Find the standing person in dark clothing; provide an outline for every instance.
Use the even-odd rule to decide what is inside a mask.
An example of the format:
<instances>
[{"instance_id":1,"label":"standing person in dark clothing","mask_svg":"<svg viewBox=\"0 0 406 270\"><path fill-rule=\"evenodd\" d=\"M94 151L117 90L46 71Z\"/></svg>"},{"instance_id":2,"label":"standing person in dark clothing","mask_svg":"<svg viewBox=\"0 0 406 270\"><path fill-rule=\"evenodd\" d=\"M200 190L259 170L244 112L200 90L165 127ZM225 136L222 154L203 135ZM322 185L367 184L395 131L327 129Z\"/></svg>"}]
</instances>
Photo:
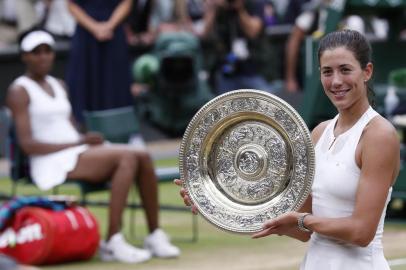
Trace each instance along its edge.
<instances>
[{"instance_id":1,"label":"standing person in dark clothing","mask_svg":"<svg viewBox=\"0 0 406 270\"><path fill-rule=\"evenodd\" d=\"M147 46L152 44L154 40L154 36L149 30L149 22L151 15L153 0L135 0L128 18L125 29L127 37L127 41L131 46L142 45Z\"/></svg>"},{"instance_id":2,"label":"standing person in dark clothing","mask_svg":"<svg viewBox=\"0 0 406 270\"><path fill-rule=\"evenodd\" d=\"M294 25L296 19L303 11L303 6L311 0L290 0L285 13L283 17L283 22L285 23Z\"/></svg>"},{"instance_id":3,"label":"standing person in dark clothing","mask_svg":"<svg viewBox=\"0 0 406 270\"><path fill-rule=\"evenodd\" d=\"M208 0L205 16L205 29L202 34L203 38L209 38L214 41L216 59L215 64L216 88L218 94L241 88L253 88L271 92L269 85L260 72L266 63L264 53L266 47L264 31L264 1L260 0Z\"/></svg>"},{"instance_id":4,"label":"standing person in dark clothing","mask_svg":"<svg viewBox=\"0 0 406 270\"><path fill-rule=\"evenodd\" d=\"M76 118L79 122L83 122L82 112L85 110L100 110L130 105L132 101L130 93L130 85L131 81L129 63L128 48L122 23L130 11L132 4L132 0L69 0L69 10L78 22L77 27L71 43L71 47L70 58L66 80L70 90L70 97L72 101L74 114Z\"/></svg>"}]
</instances>

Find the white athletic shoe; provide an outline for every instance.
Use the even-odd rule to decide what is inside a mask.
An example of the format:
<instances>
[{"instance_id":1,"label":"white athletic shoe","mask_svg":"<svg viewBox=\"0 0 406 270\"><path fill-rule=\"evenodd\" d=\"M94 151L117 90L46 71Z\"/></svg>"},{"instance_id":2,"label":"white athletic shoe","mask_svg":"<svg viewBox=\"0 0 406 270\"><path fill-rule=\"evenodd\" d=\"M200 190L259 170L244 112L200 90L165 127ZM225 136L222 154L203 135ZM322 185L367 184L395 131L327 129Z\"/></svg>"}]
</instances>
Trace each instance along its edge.
<instances>
[{"instance_id":1,"label":"white athletic shoe","mask_svg":"<svg viewBox=\"0 0 406 270\"><path fill-rule=\"evenodd\" d=\"M170 258L177 257L181 254L179 248L171 244L169 238L164 231L160 229L157 229L152 233L144 239L144 248L150 251L152 254L154 256L162 258Z\"/></svg>"},{"instance_id":2,"label":"white athletic shoe","mask_svg":"<svg viewBox=\"0 0 406 270\"><path fill-rule=\"evenodd\" d=\"M150 259L152 255L148 250L140 249L133 246L126 242L126 241L121 233L117 233L112 236L108 242L102 241L100 243L99 251L100 257L102 261L117 261L125 263L140 263L146 261Z\"/></svg>"}]
</instances>

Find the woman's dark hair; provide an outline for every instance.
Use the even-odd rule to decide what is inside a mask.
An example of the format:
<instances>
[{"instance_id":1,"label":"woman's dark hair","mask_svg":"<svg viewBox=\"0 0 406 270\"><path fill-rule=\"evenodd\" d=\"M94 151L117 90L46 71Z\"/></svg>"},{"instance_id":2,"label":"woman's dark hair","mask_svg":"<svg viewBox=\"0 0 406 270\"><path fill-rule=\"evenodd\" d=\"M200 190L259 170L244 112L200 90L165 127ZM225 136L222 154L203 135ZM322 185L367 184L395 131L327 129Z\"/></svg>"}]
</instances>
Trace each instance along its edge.
<instances>
[{"instance_id":1,"label":"woman's dark hair","mask_svg":"<svg viewBox=\"0 0 406 270\"><path fill-rule=\"evenodd\" d=\"M364 35L354 30L350 30L346 29L329 33L320 40L318 51L318 60L320 65L320 59L325 50L331 50L340 47L344 47L353 53L354 57L359 63L362 69L365 69L368 63L372 61L372 49L370 44ZM368 97L371 104L375 104L373 100L375 96L373 89L367 83Z\"/></svg>"}]
</instances>

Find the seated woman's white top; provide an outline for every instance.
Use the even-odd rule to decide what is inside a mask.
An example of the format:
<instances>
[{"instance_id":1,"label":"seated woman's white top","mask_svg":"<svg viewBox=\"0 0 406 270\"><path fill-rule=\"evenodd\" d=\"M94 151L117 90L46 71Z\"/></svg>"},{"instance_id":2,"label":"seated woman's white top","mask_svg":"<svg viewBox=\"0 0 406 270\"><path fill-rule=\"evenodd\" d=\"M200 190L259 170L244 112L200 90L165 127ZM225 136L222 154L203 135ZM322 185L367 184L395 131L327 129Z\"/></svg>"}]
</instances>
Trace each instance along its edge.
<instances>
[{"instance_id":1,"label":"seated woman's white top","mask_svg":"<svg viewBox=\"0 0 406 270\"><path fill-rule=\"evenodd\" d=\"M71 107L66 92L56 78L47 75L46 80L51 87L53 91L54 96L49 95L38 83L26 76L21 76L14 81L14 84L23 87L26 91L29 97L29 105L28 110L33 138L38 141L43 143L56 144L75 143L80 141L80 135L72 124L70 119L71 115ZM32 179L40 189L46 190L64 182L68 173L75 168L79 155L87 149L88 145L81 145L72 147L52 153L43 155L30 155L30 171Z\"/></svg>"}]
</instances>

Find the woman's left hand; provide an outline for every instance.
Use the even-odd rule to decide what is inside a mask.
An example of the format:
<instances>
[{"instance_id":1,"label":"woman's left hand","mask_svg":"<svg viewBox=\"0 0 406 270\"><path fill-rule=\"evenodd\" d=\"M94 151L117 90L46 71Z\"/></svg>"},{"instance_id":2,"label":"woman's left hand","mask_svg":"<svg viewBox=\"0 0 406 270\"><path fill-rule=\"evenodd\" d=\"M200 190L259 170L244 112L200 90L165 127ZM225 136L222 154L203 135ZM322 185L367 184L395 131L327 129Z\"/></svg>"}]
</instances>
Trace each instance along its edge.
<instances>
[{"instance_id":1,"label":"woman's left hand","mask_svg":"<svg viewBox=\"0 0 406 270\"><path fill-rule=\"evenodd\" d=\"M114 34L114 28L107 22L97 22L97 23L94 29L93 34L96 39L101 42L110 40L113 38Z\"/></svg>"},{"instance_id":2,"label":"woman's left hand","mask_svg":"<svg viewBox=\"0 0 406 270\"><path fill-rule=\"evenodd\" d=\"M284 235L292 237L297 238L298 231L297 222L300 213L296 212L288 212L276 218L269 220L265 222L261 231L252 235L252 238L259 238L264 237L270 235Z\"/></svg>"}]
</instances>

